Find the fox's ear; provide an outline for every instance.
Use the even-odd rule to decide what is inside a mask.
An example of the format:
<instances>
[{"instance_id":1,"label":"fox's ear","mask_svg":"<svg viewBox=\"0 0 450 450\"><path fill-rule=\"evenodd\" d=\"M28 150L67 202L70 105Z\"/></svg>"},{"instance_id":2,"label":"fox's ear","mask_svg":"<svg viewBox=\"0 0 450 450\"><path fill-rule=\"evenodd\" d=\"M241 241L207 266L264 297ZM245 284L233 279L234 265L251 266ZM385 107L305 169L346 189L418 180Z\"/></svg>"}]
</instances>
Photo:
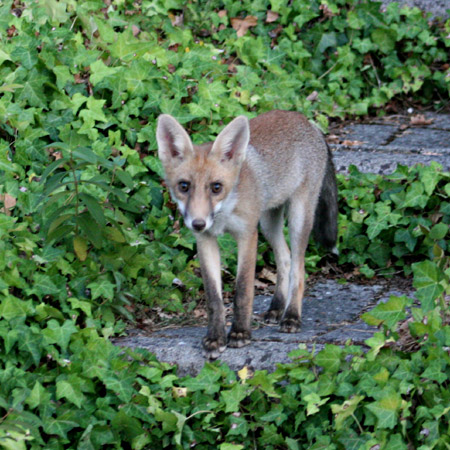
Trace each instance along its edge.
<instances>
[{"instance_id":1,"label":"fox's ear","mask_svg":"<svg viewBox=\"0 0 450 450\"><path fill-rule=\"evenodd\" d=\"M250 137L250 133L248 119L244 116L238 116L223 129L216 139L210 152L211 156L219 158L223 162L230 161L237 165L241 165L245 158L246 152Z\"/></svg>"},{"instance_id":2,"label":"fox's ear","mask_svg":"<svg viewBox=\"0 0 450 450\"><path fill-rule=\"evenodd\" d=\"M176 159L183 160L185 157L194 152L191 140L184 128L179 124L175 118L167 114L159 115L156 134L158 146L158 154L163 164L171 162L171 160Z\"/></svg>"}]
</instances>

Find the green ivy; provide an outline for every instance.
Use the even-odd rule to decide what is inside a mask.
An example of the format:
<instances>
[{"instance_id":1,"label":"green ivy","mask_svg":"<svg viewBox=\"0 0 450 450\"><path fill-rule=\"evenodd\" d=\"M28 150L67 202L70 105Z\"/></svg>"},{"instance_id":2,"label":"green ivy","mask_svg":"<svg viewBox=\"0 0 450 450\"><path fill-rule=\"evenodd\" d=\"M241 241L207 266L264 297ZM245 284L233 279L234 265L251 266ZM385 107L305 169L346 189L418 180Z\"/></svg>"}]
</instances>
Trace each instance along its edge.
<instances>
[{"instance_id":1,"label":"green ivy","mask_svg":"<svg viewBox=\"0 0 450 450\"><path fill-rule=\"evenodd\" d=\"M400 272L414 277L415 298L393 297L364 316L367 322L383 330L367 341L368 353L358 346L327 346L316 354L301 348L292 353L293 364L280 365L274 373L236 374L218 363L206 365L197 377L177 378L174 368L159 362L146 352L118 349L107 339L124 330L123 317L133 321L132 307L142 306L180 312L194 308L201 287L194 241L160 183L162 168L155 154L155 119L161 112L173 114L200 141L212 138L227 120L239 114L253 115L273 108L298 109L326 129L328 117L365 114L407 96L439 107L449 94L448 57L450 24L429 23L421 11L392 4L381 14L377 2L263 0L190 2L153 0L112 2L63 0L9 1L0 4L0 447L5 449L196 448L230 450L247 448L300 449L402 448L441 449L449 448L450 334L448 312L449 277L448 242L450 179L438 165L401 168L387 178L351 170L349 176L339 176L340 264L369 277ZM416 350L412 354L396 348L402 340L398 325L407 307L412 313L407 328ZM225 236L222 240L224 264L232 271L236 264L234 244ZM324 255L312 245L307 258L308 270L316 269ZM239 38L232 24L254 15L250 29ZM259 243L259 265L272 262L266 243Z\"/></svg>"}]
</instances>

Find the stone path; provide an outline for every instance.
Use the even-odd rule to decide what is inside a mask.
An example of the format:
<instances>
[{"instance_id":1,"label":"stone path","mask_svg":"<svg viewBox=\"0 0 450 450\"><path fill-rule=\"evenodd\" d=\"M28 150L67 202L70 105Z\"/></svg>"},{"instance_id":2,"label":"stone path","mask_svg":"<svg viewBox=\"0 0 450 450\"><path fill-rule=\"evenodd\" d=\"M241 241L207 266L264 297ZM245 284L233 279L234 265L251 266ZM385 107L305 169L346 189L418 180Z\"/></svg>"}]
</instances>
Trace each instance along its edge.
<instances>
[{"instance_id":1,"label":"stone path","mask_svg":"<svg viewBox=\"0 0 450 450\"><path fill-rule=\"evenodd\" d=\"M314 345L318 352L326 343L343 344L348 341L360 345L376 331L360 319L362 313L369 310L379 302L387 301L391 295L402 295L412 292L397 286L396 280L386 281L373 285L368 285L351 283L341 284L334 280L326 280L317 283L306 292L303 305L303 322L301 332L293 334L280 333L277 326L262 325L262 321L255 322L256 328L253 332L251 345L238 349L228 347L219 359L235 370L239 370L244 366L260 370L265 369L273 372L277 363L286 363L290 361L288 353L297 348L299 344L304 343L310 348ZM178 365L178 375L195 375L201 370L204 360L202 354L201 341L206 332L206 327L186 327L156 332L149 336L134 331L133 336L115 339L116 345L144 348L154 353L160 361ZM255 299L254 310L255 318L261 318L270 305L270 297L258 295Z\"/></svg>"},{"instance_id":2,"label":"stone path","mask_svg":"<svg viewBox=\"0 0 450 450\"><path fill-rule=\"evenodd\" d=\"M303 322L301 333L293 334L278 333L278 327L262 325L256 321L251 345L240 349L227 348L220 359L236 371L246 365L256 369L274 370L276 363L289 362L288 353L302 343L319 350L327 343L343 344L349 340L360 345L375 332L360 319L361 314L380 301L386 301L392 295L410 295L411 291L395 280L385 280L373 285L351 283L341 284L333 280L319 281L306 292L302 316ZM382 120L378 119L368 124L353 124L332 132L328 138L333 152L336 168L339 172L346 172L350 164L356 165L361 171L386 174L393 171L398 163L406 165L436 161L443 165L445 170L450 170L450 115L425 114L425 121L419 121L419 125L412 125L410 117L398 116ZM195 374L201 370L204 361L201 349L201 340L207 330L202 327L187 327L156 332L150 336L135 334L115 340L116 345L145 348L155 353L159 360L178 365L178 375ZM255 297L255 319L269 308L270 297Z\"/></svg>"},{"instance_id":3,"label":"stone path","mask_svg":"<svg viewBox=\"0 0 450 450\"><path fill-rule=\"evenodd\" d=\"M418 125L411 125L411 118L416 116L392 116L388 118L375 120L369 124L353 124L345 127L328 138L333 155L337 172L345 172L351 164L356 165L360 171L385 174L393 172L398 164L411 166L418 163L429 164L432 160L442 164L445 170L450 170L450 115L441 115L430 113L425 113L423 121L417 119Z\"/></svg>"}]
</instances>

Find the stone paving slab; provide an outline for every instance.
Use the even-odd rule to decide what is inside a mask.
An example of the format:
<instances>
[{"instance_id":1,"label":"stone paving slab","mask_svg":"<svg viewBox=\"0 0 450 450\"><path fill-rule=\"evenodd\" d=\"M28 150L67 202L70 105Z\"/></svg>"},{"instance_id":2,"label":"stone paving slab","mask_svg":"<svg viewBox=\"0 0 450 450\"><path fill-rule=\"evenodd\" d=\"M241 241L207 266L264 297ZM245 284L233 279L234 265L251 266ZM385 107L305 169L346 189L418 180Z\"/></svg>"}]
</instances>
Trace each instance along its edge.
<instances>
[{"instance_id":1,"label":"stone paving slab","mask_svg":"<svg viewBox=\"0 0 450 450\"><path fill-rule=\"evenodd\" d=\"M439 155L446 155L450 156L450 131L441 130L429 128L413 128L405 131L399 136L394 138L387 146L387 150L394 152L406 152Z\"/></svg>"},{"instance_id":2,"label":"stone paving slab","mask_svg":"<svg viewBox=\"0 0 450 450\"><path fill-rule=\"evenodd\" d=\"M337 149L337 146L331 146L332 150L333 158L336 170L341 173L347 173L350 165L354 165L362 172L368 173L387 174L394 172L398 164L402 165L413 166L417 164L422 164L429 165L433 160L443 166L444 170L450 171L450 156L442 155L413 154L381 152L382 151L369 151L366 149L351 149L344 147Z\"/></svg>"},{"instance_id":3,"label":"stone paving slab","mask_svg":"<svg viewBox=\"0 0 450 450\"><path fill-rule=\"evenodd\" d=\"M436 161L443 166L444 170L450 170L450 114L423 113L425 119L422 124L413 125L410 116L396 116L385 119L374 119L372 123L364 124L357 123L349 125L338 131L329 144L332 150L336 168L340 172L347 172L350 165L355 165L360 171L383 174L393 173L398 164L411 166L419 163L429 165L432 161Z\"/></svg>"},{"instance_id":4,"label":"stone paving slab","mask_svg":"<svg viewBox=\"0 0 450 450\"><path fill-rule=\"evenodd\" d=\"M254 369L274 371L277 363L291 362L287 354L304 342L310 349L314 345L317 352L327 343L343 344L348 341L361 345L373 334L376 328L367 326L360 318L361 314L379 302L388 300L391 295L398 295L401 291L397 287L386 282L370 285L349 283L341 284L334 280L327 280L318 283L307 291L304 302L302 330L298 333L292 334L279 333L278 326L262 326L253 331L251 345L239 349L227 348L220 358L234 370L239 370L245 365ZM145 348L154 353L160 361L178 365L178 376L187 374L194 375L200 371L205 361L202 355L201 340L206 332L206 327L186 327L177 329L168 329L156 332L150 336L138 335L113 339L115 344L122 346ZM260 315L266 311L270 303L270 297L259 296L255 298L254 312L259 324L261 324Z\"/></svg>"}]
</instances>

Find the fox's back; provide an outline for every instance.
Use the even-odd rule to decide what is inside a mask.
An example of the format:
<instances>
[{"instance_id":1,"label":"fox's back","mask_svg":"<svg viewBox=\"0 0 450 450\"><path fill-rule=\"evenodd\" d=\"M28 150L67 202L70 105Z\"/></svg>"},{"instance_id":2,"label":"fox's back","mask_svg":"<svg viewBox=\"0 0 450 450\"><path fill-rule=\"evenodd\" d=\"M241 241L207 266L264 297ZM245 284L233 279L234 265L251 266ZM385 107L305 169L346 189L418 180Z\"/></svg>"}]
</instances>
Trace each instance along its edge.
<instances>
[{"instance_id":1,"label":"fox's back","mask_svg":"<svg viewBox=\"0 0 450 450\"><path fill-rule=\"evenodd\" d=\"M307 181L309 185L317 185L316 189L320 190L327 159L327 146L319 130L309 122L305 116L297 112L276 110L258 116L250 121L250 142L247 152L246 163L253 174L263 196L262 203L265 209L270 209L284 203L298 187Z\"/></svg>"}]
</instances>

